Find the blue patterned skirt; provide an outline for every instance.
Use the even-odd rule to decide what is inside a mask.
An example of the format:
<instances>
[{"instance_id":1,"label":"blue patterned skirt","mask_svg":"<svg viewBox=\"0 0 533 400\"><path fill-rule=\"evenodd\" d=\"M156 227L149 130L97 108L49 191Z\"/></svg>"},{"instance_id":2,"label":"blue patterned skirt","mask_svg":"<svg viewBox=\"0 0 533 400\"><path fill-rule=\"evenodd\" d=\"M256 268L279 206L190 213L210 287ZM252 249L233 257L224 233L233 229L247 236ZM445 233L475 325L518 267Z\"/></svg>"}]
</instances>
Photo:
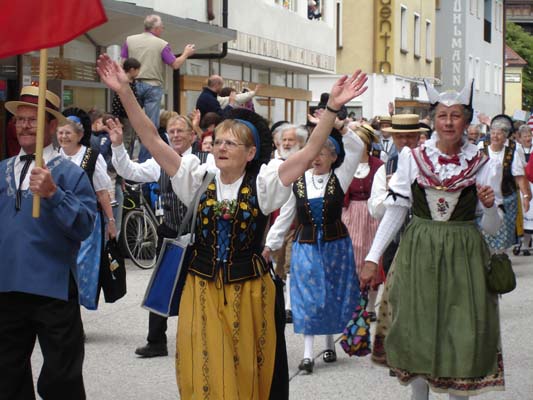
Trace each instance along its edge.
<instances>
[{"instance_id":1,"label":"blue patterned skirt","mask_svg":"<svg viewBox=\"0 0 533 400\"><path fill-rule=\"evenodd\" d=\"M490 235L482 230L483 236L486 242L491 250L502 250L507 249L516 244L517 239L516 234L516 223L518 208L518 198L517 193L513 193L512 195L503 197L504 215L504 220L496 235Z\"/></svg>"},{"instance_id":2,"label":"blue patterned skirt","mask_svg":"<svg viewBox=\"0 0 533 400\"><path fill-rule=\"evenodd\" d=\"M334 334L342 332L359 301L359 282L357 276L351 239L348 237L333 241L322 241L322 230L318 228L318 238L316 244L294 242L291 259L291 279L290 292L295 333L314 335Z\"/></svg>"}]
</instances>

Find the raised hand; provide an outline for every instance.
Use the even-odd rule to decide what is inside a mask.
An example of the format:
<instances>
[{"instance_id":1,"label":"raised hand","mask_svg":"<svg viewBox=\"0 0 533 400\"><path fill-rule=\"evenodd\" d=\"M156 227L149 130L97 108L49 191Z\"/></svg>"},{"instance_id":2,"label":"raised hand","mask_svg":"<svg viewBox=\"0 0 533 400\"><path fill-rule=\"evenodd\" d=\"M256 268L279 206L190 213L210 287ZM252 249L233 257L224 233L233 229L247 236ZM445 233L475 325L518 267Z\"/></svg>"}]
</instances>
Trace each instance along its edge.
<instances>
[{"instance_id":1,"label":"raised hand","mask_svg":"<svg viewBox=\"0 0 533 400\"><path fill-rule=\"evenodd\" d=\"M192 55L196 52L195 45L193 44L187 44L184 48L183 53L186 57L190 57Z\"/></svg>"},{"instance_id":2,"label":"raised hand","mask_svg":"<svg viewBox=\"0 0 533 400\"><path fill-rule=\"evenodd\" d=\"M103 54L98 57L96 70L99 75L102 82L108 87L115 92L119 92L124 89L129 87L129 79L124 70L120 67L118 63L114 61L106 54Z\"/></svg>"},{"instance_id":3,"label":"raised hand","mask_svg":"<svg viewBox=\"0 0 533 400\"><path fill-rule=\"evenodd\" d=\"M109 118L106 123L105 129L108 133L111 141L114 146L120 146L123 142L123 131L122 126L118 118L113 119Z\"/></svg>"},{"instance_id":4,"label":"raised hand","mask_svg":"<svg viewBox=\"0 0 533 400\"><path fill-rule=\"evenodd\" d=\"M199 127L200 126L200 122L201 114L200 110L196 109L190 113L190 117L193 128Z\"/></svg>"},{"instance_id":5,"label":"raised hand","mask_svg":"<svg viewBox=\"0 0 533 400\"><path fill-rule=\"evenodd\" d=\"M354 98L359 96L367 90L365 84L367 80L367 75L358 69L351 77L345 76L341 77L334 85L331 90L328 105L337 110Z\"/></svg>"}]
</instances>

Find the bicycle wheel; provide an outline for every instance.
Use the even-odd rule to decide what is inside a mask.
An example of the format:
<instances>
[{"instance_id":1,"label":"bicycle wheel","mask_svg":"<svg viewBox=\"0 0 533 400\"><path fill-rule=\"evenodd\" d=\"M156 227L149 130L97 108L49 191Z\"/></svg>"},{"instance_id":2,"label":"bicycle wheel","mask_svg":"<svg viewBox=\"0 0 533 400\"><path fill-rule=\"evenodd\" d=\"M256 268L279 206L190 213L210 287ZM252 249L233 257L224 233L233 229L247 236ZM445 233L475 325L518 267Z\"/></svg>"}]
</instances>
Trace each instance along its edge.
<instances>
[{"instance_id":1,"label":"bicycle wheel","mask_svg":"<svg viewBox=\"0 0 533 400\"><path fill-rule=\"evenodd\" d=\"M154 267L157 259L156 255L157 237L157 231L154 222L149 218L141 210L135 210L127 213L124 219L122 238L124 247L132 261L139 267L143 269L150 269Z\"/></svg>"}]
</instances>

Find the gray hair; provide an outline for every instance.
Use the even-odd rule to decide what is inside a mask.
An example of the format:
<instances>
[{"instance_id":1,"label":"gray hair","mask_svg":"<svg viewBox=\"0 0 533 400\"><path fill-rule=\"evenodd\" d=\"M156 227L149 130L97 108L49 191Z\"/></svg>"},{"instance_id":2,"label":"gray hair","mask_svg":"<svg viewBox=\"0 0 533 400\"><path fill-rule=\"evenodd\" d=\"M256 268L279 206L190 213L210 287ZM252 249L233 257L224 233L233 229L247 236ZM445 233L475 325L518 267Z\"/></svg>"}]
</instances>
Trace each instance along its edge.
<instances>
[{"instance_id":1,"label":"gray hair","mask_svg":"<svg viewBox=\"0 0 533 400\"><path fill-rule=\"evenodd\" d=\"M463 104L463 107L461 108L466 121L471 121L473 116L473 111L465 106ZM430 109L429 116L430 120L434 122L435 120L437 106L434 107Z\"/></svg>"},{"instance_id":2,"label":"gray hair","mask_svg":"<svg viewBox=\"0 0 533 400\"><path fill-rule=\"evenodd\" d=\"M527 124L523 124L518 128L518 132L519 136L523 136L522 135L527 133L531 133L531 129Z\"/></svg>"},{"instance_id":3,"label":"gray hair","mask_svg":"<svg viewBox=\"0 0 533 400\"><path fill-rule=\"evenodd\" d=\"M284 132L290 130L294 129L296 134L297 139L299 143L300 148L304 146L307 140L308 136L308 132L305 128L300 125L286 123L281 125L274 130L273 134L275 143L279 143L281 140Z\"/></svg>"},{"instance_id":4,"label":"gray hair","mask_svg":"<svg viewBox=\"0 0 533 400\"><path fill-rule=\"evenodd\" d=\"M150 31L155 28L162 25L162 21L160 16L155 14L147 15L144 21L144 27L146 31Z\"/></svg>"},{"instance_id":5,"label":"gray hair","mask_svg":"<svg viewBox=\"0 0 533 400\"><path fill-rule=\"evenodd\" d=\"M493 121L490 127L490 129L491 131L497 129L498 129L502 130L505 134L507 137L510 133L512 128L508 122L506 121L498 120L494 120L496 121Z\"/></svg>"}]
</instances>

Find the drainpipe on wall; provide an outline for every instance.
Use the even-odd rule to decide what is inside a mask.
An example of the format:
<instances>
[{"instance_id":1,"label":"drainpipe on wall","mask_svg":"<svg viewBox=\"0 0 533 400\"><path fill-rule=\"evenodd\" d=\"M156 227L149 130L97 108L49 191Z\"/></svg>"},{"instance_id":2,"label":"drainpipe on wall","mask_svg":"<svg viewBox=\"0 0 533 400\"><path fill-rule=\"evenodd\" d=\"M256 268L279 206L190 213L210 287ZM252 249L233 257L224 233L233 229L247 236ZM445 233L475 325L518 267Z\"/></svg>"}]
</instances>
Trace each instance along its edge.
<instances>
[{"instance_id":1,"label":"drainpipe on wall","mask_svg":"<svg viewBox=\"0 0 533 400\"><path fill-rule=\"evenodd\" d=\"M175 95L173 101L173 110L180 110L180 70L173 70L173 86ZM188 59L219 59L224 58L227 54L228 48L227 41L222 44L222 49L220 53L211 53L195 54ZM228 0L222 0L222 27L227 29L228 25ZM215 17L212 10L213 5L211 0L207 0L207 7L208 19L211 20ZM179 53L176 57L179 57Z\"/></svg>"}]
</instances>

